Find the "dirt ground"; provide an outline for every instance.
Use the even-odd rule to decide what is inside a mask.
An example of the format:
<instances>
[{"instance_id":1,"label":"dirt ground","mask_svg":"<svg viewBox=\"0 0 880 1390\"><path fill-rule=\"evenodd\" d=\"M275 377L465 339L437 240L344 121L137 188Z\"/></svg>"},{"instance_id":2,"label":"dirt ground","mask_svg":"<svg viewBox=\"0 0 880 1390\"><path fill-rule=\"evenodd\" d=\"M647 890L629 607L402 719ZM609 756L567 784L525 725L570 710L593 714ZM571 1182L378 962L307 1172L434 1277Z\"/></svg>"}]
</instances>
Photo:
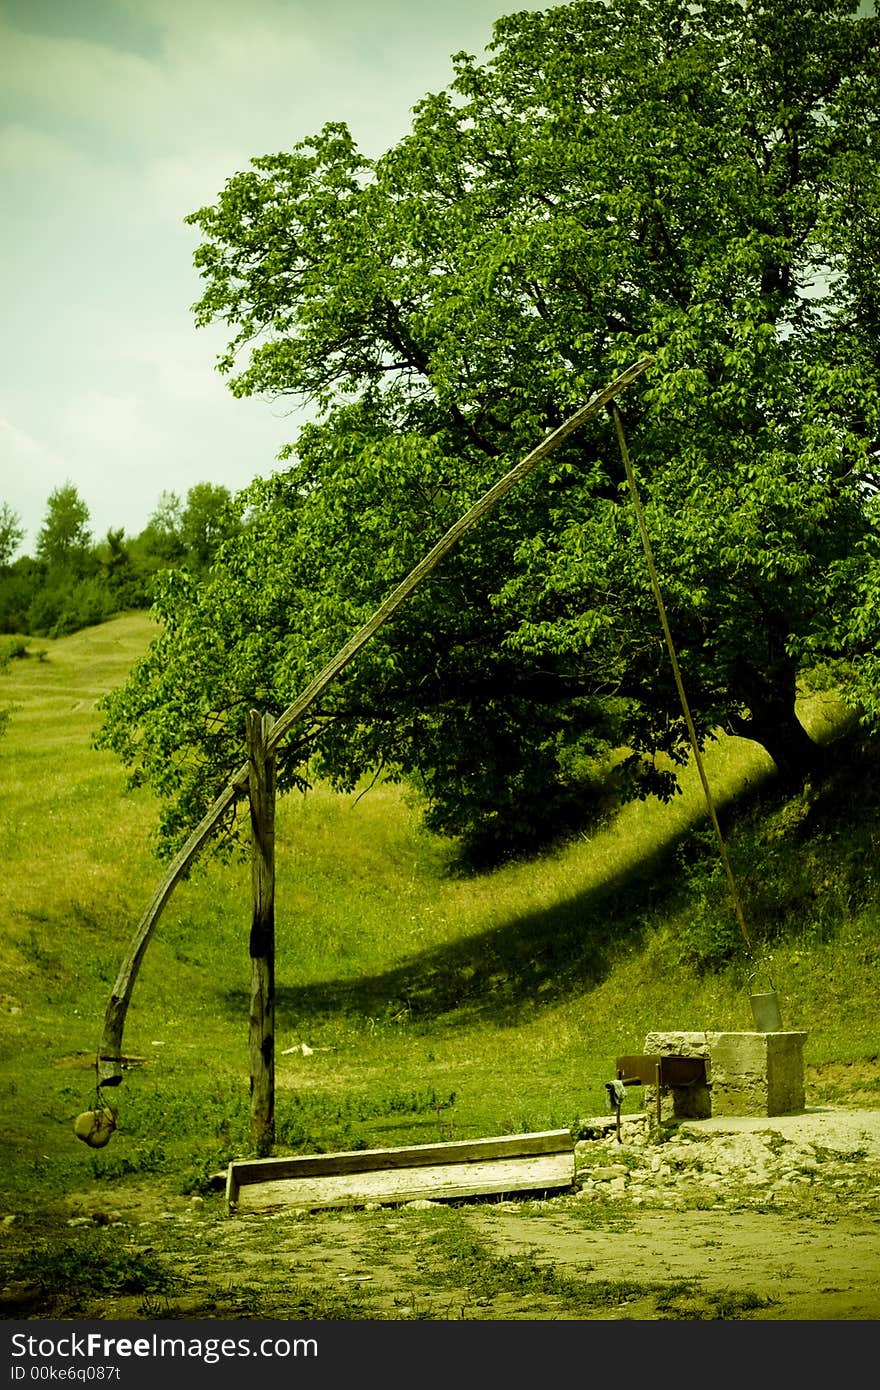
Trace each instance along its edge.
<instances>
[{"instance_id":1,"label":"dirt ground","mask_svg":"<svg viewBox=\"0 0 880 1390\"><path fill-rule=\"evenodd\" d=\"M126 1318L443 1319L691 1319L872 1320L880 1316L880 1111L817 1106L795 1117L686 1121L659 1143L641 1126L576 1146L576 1184L558 1195L450 1204L424 1202L357 1210L226 1215L222 1192L194 1198L172 1195L158 1184L103 1192L99 1209L92 1194L73 1194L52 1217L3 1216L0 1226L0 1315L7 1318L76 1317ZM157 1262L174 1275L165 1288L92 1288L69 1255L80 1247L89 1258ZM67 1275L53 1277L34 1265L33 1252L64 1240L68 1252Z\"/></svg>"}]
</instances>

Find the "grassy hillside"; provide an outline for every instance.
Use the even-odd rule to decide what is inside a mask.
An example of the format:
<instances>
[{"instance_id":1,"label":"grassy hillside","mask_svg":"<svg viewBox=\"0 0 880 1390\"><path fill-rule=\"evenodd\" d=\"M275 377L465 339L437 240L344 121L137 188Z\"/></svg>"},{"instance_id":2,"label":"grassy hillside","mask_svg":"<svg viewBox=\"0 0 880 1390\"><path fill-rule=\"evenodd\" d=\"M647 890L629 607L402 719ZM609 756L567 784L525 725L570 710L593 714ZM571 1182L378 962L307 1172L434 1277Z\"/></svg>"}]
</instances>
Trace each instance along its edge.
<instances>
[{"instance_id":1,"label":"grassy hillside","mask_svg":"<svg viewBox=\"0 0 880 1390\"><path fill-rule=\"evenodd\" d=\"M630 805L610 824L550 855L469 877L455 872L454 845L426 836L401 790L382 786L357 799L319 790L280 806L277 839L278 1149L282 1151L380 1146L565 1126L602 1111L616 1054L641 1050L648 1029L751 1028L746 968L696 778L686 778L685 793L669 805ZM90 747L100 693L120 682L152 634L149 619L140 613L32 649L0 678L0 701L12 710L0 747L0 1118L6 1151L0 1209L128 1175L160 1174L178 1190L192 1190L230 1157L248 1152L247 1032L249 877L247 865L204 863L171 900L144 961L127 1024L124 1049L140 1058L119 1090L120 1129L106 1149L92 1152L72 1135L72 1120L94 1097L93 1063L106 1002L125 947L161 871L149 848L156 810L147 792L127 793L115 759ZM880 1049L876 1001L880 953L876 769L864 750L842 751L828 785L786 803L776 796L769 760L747 741L721 739L706 761L756 940L768 943L786 1027L806 1029L811 1098L832 1097L840 1069L876 1057ZM831 695L818 693L804 703L803 716L822 737L832 736L842 716ZM857 1100L877 1103L869 1088Z\"/></svg>"}]
</instances>

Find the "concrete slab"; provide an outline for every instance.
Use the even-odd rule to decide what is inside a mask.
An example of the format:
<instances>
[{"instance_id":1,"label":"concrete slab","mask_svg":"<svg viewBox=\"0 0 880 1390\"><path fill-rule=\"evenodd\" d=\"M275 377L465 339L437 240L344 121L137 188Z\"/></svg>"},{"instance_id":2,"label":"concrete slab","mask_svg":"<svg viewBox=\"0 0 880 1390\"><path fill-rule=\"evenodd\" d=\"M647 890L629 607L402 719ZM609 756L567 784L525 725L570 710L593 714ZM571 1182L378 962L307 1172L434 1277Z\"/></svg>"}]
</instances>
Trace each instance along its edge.
<instances>
[{"instance_id":1,"label":"concrete slab","mask_svg":"<svg viewBox=\"0 0 880 1390\"><path fill-rule=\"evenodd\" d=\"M677 1132L698 1135L745 1134L773 1131L793 1142L821 1143L830 1148L848 1149L864 1146L873 1157L880 1157L880 1111L847 1109L827 1106L807 1106L801 1113L775 1116L715 1116L698 1120L685 1119L680 1122Z\"/></svg>"}]
</instances>

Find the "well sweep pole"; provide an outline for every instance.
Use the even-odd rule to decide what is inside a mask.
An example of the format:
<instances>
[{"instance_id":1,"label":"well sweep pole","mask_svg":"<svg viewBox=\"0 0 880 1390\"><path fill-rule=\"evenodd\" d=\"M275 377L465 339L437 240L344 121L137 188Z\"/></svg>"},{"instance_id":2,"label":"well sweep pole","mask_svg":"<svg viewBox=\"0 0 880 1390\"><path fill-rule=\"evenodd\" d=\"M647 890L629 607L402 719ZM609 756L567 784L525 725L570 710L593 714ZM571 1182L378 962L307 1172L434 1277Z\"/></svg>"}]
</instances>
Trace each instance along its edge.
<instances>
[{"instance_id":1,"label":"well sweep pole","mask_svg":"<svg viewBox=\"0 0 880 1390\"><path fill-rule=\"evenodd\" d=\"M267 752L273 752L292 725L298 721L419 584L477 521L562 443L611 402L654 362L652 355L635 362L576 411L496 483L457 521L276 721L267 739ZM175 887L247 787L250 767L247 762L235 772L172 861L154 893L136 929L119 970L106 1011L97 1060L98 1085L117 1086L122 1080L122 1045L125 1022L137 976L149 939Z\"/></svg>"}]
</instances>

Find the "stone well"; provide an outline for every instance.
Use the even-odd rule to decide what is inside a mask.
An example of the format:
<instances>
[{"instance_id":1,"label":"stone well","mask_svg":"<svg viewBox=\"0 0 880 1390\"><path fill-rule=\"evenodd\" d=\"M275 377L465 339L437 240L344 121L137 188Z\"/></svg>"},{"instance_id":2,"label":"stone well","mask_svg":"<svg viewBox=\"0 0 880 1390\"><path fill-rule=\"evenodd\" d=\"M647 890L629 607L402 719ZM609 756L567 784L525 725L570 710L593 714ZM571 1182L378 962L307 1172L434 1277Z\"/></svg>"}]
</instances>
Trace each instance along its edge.
<instances>
[{"instance_id":1,"label":"stone well","mask_svg":"<svg viewBox=\"0 0 880 1390\"><path fill-rule=\"evenodd\" d=\"M708 1118L712 1116L771 1116L801 1113L805 1107L803 1052L807 1032L701 1032L650 1032L645 1039L645 1054L702 1057L707 1061L707 1082L692 1086L671 1088L660 1096L660 1118ZM644 1107L656 1113L657 1101L656 1087L645 1086Z\"/></svg>"}]
</instances>

